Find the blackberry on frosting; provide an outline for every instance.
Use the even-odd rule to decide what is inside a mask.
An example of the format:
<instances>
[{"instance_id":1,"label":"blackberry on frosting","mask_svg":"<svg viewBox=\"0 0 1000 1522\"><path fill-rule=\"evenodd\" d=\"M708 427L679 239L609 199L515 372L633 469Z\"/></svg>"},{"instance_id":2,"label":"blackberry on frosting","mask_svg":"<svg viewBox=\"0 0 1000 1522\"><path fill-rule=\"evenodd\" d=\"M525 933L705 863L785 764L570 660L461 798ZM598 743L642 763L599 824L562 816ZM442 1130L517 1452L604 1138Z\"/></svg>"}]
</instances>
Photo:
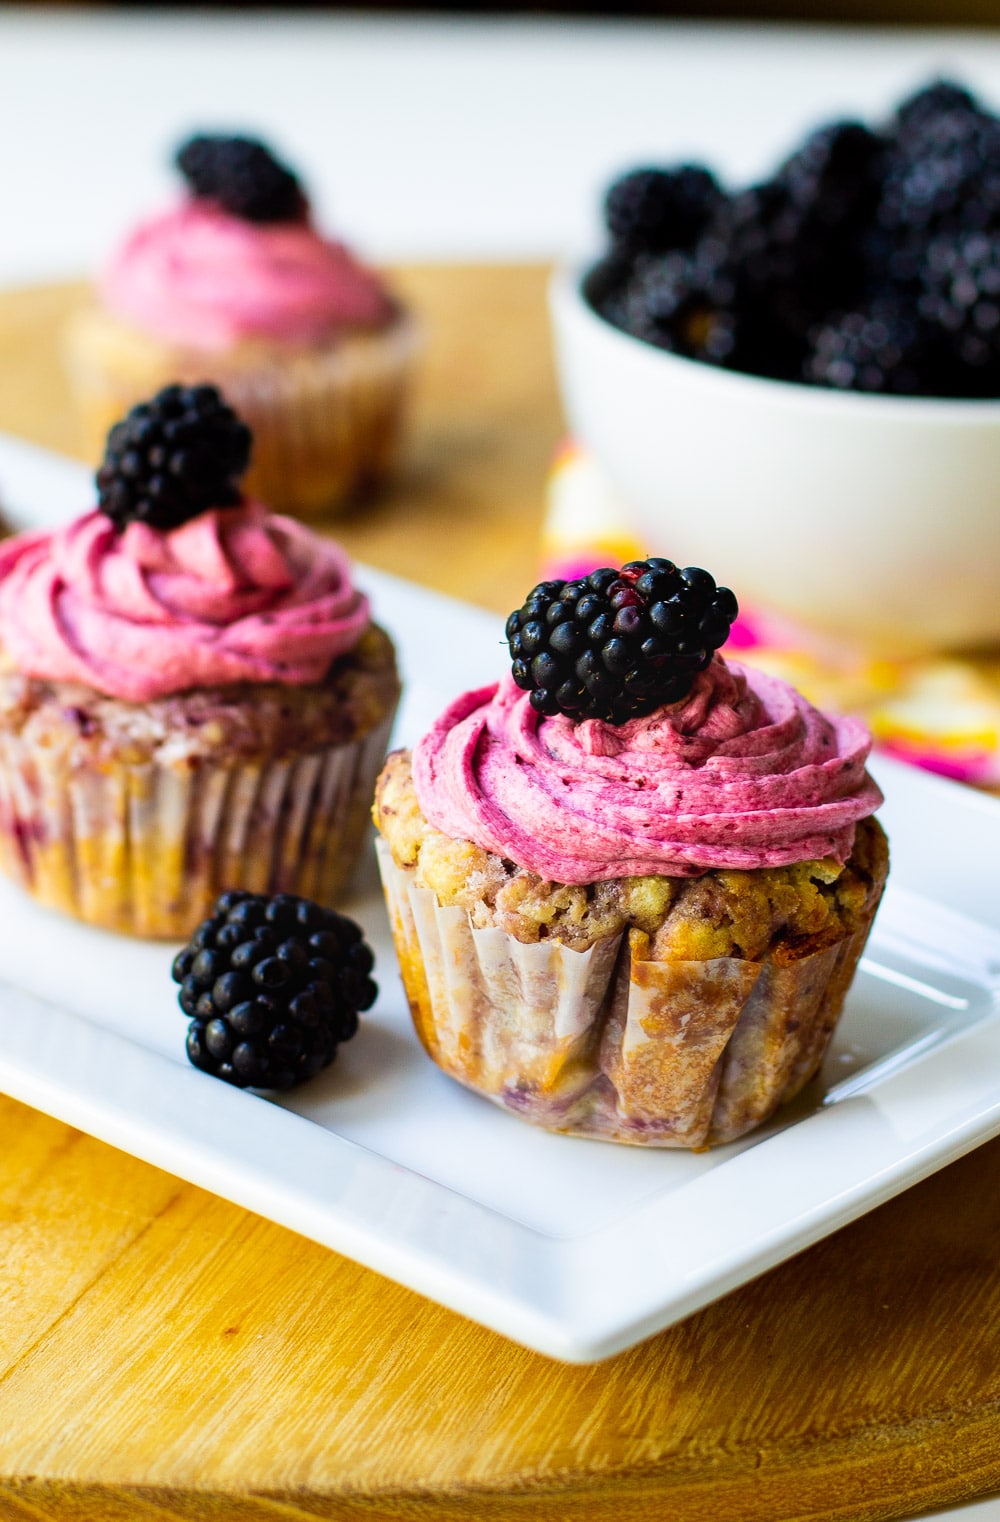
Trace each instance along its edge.
<instances>
[{"instance_id":1,"label":"blackberry on frosting","mask_svg":"<svg viewBox=\"0 0 1000 1522\"><path fill-rule=\"evenodd\" d=\"M598 719L617 725L687 696L697 673L705 668L726 640L739 606L731 590L717 586L710 573L694 566L680 569L667 559L656 557L627 564L620 571L606 566L577 581L547 581L534 587L521 608L512 612L505 625L515 683L530 694L531 706L543 716L562 712L575 720Z\"/></svg>"},{"instance_id":2,"label":"blackberry on frosting","mask_svg":"<svg viewBox=\"0 0 1000 1522\"><path fill-rule=\"evenodd\" d=\"M248 468L252 442L250 430L225 402L216 387L170 385L148 401L138 404L109 432L105 456L96 478L100 509L121 529L133 520L164 529L175 528L209 508L233 506L240 501L239 480Z\"/></svg>"},{"instance_id":3,"label":"blackberry on frosting","mask_svg":"<svg viewBox=\"0 0 1000 1522\"><path fill-rule=\"evenodd\" d=\"M215 201L222 209L247 221L262 223L301 220L307 211L307 200L297 176L259 140L242 136L199 134L188 139L176 153L176 163L196 197Z\"/></svg>"}]
</instances>

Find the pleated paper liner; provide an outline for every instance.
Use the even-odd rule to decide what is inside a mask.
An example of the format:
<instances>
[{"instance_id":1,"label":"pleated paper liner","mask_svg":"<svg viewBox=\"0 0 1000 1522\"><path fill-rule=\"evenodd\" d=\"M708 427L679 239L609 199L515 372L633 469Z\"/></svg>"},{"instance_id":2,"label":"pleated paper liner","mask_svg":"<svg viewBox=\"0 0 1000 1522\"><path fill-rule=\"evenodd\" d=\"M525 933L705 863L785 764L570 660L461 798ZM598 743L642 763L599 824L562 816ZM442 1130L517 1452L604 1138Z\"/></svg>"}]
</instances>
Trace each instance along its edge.
<instances>
[{"instance_id":1,"label":"pleated paper liner","mask_svg":"<svg viewBox=\"0 0 1000 1522\"><path fill-rule=\"evenodd\" d=\"M373 785L385 754L393 716L391 712L357 741L299 755L232 760L116 761L74 766L67 751L25 744L15 733L0 734L0 866L40 903L106 929L152 937L183 939L207 916L221 891L238 888L259 892L294 892L329 905L354 867L367 829Z\"/></svg>"},{"instance_id":2,"label":"pleated paper liner","mask_svg":"<svg viewBox=\"0 0 1000 1522\"><path fill-rule=\"evenodd\" d=\"M254 432L252 465L244 483L246 490L273 509L307 518L323 517L390 473L398 454L418 340L416 324L402 312L384 329L346 334L320 345L292 347L248 339L219 354L174 347L134 330L95 306L76 315L66 339L67 364L79 406L87 453L95 460L102 457L107 431L134 405L170 383L214 382Z\"/></svg>"},{"instance_id":3,"label":"pleated paper liner","mask_svg":"<svg viewBox=\"0 0 1000 1522\"><path fill-rule=\"evenodd\" d=\"M474 928L465 909L445 905L394 862L386 843L378 841L378 857L404 982L418 1034L431 1057L452 1077L531 1122L558 1131L644 1146L696 1149L733 1140L760 1124L807 1083L822 1061L874 918L877 898L864 926L837 942L793 960L643 961L634 953L646 940L634 933L604 938L584 952L546 941L526 945L497 928Z\"/></svg>"}]
</instances>

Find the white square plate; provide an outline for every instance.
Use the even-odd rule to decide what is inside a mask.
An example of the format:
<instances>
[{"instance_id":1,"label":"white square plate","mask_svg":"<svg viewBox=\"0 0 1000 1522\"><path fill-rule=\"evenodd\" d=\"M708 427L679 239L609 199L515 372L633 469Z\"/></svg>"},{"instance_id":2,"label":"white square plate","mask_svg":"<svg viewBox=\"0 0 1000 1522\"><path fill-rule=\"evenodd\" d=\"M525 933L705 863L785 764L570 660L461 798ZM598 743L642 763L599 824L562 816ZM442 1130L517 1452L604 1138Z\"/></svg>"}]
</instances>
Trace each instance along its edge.
<instances>
[{"instance_id":1,"label":"white square plate","mask_svg":"<svg viewBox=\"0 0 1000 1522\"><path fill-rule=\"evenodd\" d=\"M996 893L1000 808L993 800L883 760L875 768L888 798L883 815L893 849L892 882L821 1077L777 1122L743 1142L702 1155L625 1148L539 1132L447 1080L424 1056L412 1032L371 859L348 908L364 925L377 953L381 999L331 1070L280 1103L235 1090L189 1068L184 1053L185 1026L169 975L172 948L96 932L37 908L15 888L0 883L0 1088L19 1099L350 1256L539 1351L564 1360L590 1361L624 1349L779 1262L1000 1132L1000 909ZM500 671L502 652L500 619L373 571L362 572L379 615L398 640L408 687L397 739L412 741L455 692ZM63 520L91 499L82 468L0 436L0 501L20 526Z\"/></svg>"}]
</instances>

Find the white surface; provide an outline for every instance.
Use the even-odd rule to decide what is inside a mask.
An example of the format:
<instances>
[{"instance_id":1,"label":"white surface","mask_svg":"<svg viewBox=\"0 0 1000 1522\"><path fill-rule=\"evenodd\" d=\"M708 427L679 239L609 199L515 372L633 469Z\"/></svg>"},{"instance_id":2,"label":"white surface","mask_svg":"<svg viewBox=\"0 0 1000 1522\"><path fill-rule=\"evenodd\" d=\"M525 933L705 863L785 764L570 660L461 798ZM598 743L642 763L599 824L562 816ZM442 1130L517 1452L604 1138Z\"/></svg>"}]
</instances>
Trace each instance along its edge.
<instances>
[{"instance_id":1,"label":"white surface","mask_svg":"<svg viewBox=\"0 0 1000 1522\"><path fill-rule=\"evenodd\" d=\"M660 350L617 329L596 314L582 295L577 273L567 271L552 281L551 300L558 365L568 422L627 501L645 545L680 562L711 566L720 582L738 587L740 595L841 635L854 635L903 655L1000 641L1000 515L996 506L1000 473L1000 401L964 402L840 393L730 372Z\"/></svg>"},{"instance_id":2,"label":"white surface","mask_svg":"<svg viewBox=\"0 0 1000 1522\"><path fill-rule=\"evenodd\" d=\"M779 1261L1000 1130L1000 907L991 896L1000 846L1000 805L890 763L881 764L895 880L820 1083L766 1132L706 1155L644 1151L545 1134L464 1091L433 1068L412 1034L371 864L351 904L377 948L381 999L331 1071L280 1105L231 1089L189 1068L183 1054L184 1024L169 977L170 947L98 933L38 909L12 886L0 885L0 1088L128 1150L350 1255L538 1350L569 1360L596 1359L626 1347ZM497 619L375 572L365 572L380 615L400 639L408 687L399 738L412 739L455 691L500 667ZM56 520L79 508L88 493L83 469L0 438L0 492L20 523ZM991 912L991 926L964 917Z\"/></svg>"},{"instance_id":3,"label":"white surface","mask_svg":"<svg viewBox=\"0 0 1000 1522\"><path fill-rule=\"evenodd\" d=\"M1000 1522L1000 1496L942 1512L930 1514L922 1514L921 1522L943 1522L943 1519L952 1519L952 1522Z\"/></svg>"},{"instance_id":4,"label":"white surface","mask_svg":"<svg viewBox=\"0 0 1000 1522\"><path fill-rule=\"evenodd\" d=\"M819 116L844 112L882 113L900 93L941 68L959 71L1000 102L1000 37L995 33L884 32L728 25L601 23L560 20L441 20L257 13L222 17L153 7L130 15L0 10L0 138L8 146L0 163L0 281L40 279L92 269L127 225L170 192L169 151L191 129L242 127L269 135L306 173L323 219L376 256L513 257L590 252L596 239L598 194L611 175L639 161L699 156L743 180L763 174Z\"/></svg>"}]
</instances>

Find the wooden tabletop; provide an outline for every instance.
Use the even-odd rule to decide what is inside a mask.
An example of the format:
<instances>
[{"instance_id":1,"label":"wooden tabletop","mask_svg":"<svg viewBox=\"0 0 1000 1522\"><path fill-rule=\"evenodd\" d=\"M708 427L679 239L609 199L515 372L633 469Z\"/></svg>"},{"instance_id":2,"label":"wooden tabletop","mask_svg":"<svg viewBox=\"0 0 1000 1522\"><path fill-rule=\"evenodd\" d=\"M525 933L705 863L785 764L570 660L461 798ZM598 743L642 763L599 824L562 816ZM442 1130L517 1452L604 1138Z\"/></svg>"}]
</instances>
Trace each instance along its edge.
<instances>
[{"instance_id":1,"label":"wooden tabletop","mask_svg":"<svg viewBox=\"0 0 1000 1522\"><path fill-rule=\"evenodd\" d=\"M988 1145L807 1252L633 1351L593 1368L567 1368L525 1350L328 1251L0 1096L0 1519L4 1522L166 1522L170 1519L498 1519L570 1522L777 1522L896 1518L1000 1488L1000 1141ZM427 351L409 464L393 492L340 525L340 535L360 558L503 611L516 601L535 569L544 469L561 427L546 339L543 269L438 267L401 270L399 282L426 318ZM74 449L72 417L58 365L58 331L79 287L0 294L0 427L66 452Z\"/></svg>"}]
</instances>

